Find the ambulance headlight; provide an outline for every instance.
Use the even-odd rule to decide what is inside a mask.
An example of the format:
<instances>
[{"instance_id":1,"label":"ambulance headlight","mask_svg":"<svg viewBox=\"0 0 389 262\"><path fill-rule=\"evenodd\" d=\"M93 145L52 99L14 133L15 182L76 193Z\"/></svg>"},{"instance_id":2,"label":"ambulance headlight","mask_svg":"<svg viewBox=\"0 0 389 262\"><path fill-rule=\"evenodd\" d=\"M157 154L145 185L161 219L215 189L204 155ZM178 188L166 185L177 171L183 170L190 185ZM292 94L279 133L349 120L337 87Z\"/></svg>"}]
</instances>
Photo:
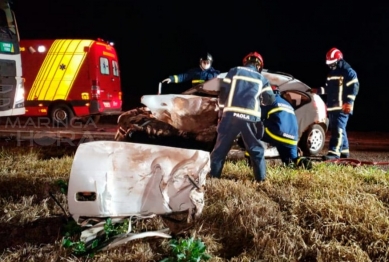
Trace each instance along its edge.
<instances>
[{"instance_id":1,"label":"ambulance headlight","mask_svg":"<svg viewBox=\"0 0 389 262\"><path fill-rule=\"evenodd\" d=\"M46 47L42 45L38 46L38 49L37 49L39 53L42 53L46 51Z\"/></svg>"}]
</instances>

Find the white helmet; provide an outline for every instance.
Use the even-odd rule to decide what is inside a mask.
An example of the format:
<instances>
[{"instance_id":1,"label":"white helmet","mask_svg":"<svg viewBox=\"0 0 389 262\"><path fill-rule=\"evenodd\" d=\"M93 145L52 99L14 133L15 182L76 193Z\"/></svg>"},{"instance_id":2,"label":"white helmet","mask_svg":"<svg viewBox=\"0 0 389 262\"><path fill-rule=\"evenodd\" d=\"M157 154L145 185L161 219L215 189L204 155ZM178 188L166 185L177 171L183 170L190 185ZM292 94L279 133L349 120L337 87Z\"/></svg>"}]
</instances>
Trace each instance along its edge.
<instances>
[{"instance_id":1,"label":"white helmet","mask_svg":"<svg viewBox=\"0 0 389 262\"><path fill-rule=\"evenodd\" d=\"M211 54L207 53L206 54L200 57L200 67L204 70L206 70L210 68L212 64L213 60L213 58Z\"/></svg>"}]
</instances>

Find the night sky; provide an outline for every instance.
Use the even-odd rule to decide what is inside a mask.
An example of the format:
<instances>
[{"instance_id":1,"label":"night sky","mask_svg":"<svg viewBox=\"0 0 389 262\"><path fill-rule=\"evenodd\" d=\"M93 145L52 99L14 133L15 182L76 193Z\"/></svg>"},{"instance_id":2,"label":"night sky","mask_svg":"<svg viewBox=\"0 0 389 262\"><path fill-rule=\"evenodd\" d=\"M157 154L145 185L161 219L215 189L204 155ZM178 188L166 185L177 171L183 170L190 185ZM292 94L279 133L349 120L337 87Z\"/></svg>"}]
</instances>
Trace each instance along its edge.
<instances>
[{"instance_id":1,"label":"night sky","mask_svg":"<svg viewBox=\"0 0 389 262\"><path fill-rule=\"evenodd\" d=\"M13 5L16 15L21 37L26 39L53 38L101 38L114 42L118 53L121 71L124 100L123 111L138 105L140 95L157 93L158 82L170 75L180 73L198 65L199 56L205 52L211 52L215 61L213 66L223 72L241 64L242 59L248 52L255 51L261 53L264 59L265 68L289 73L312 87L319 87L324 84L327 72L325 61L325 54L331 47L337 47L343 52L345 60L356 70L360 83L360 91L356 100L354 114L349 121L348 130L357 131L389 131L389 83L388 79L389 37L389 4L376 1L363 1L359 3L350 0L304 1L283 1L279 0L255 1L233 1L229 4L225 1L174 1L85 0L77 1L43 0L37 1L15 0ZM163 88L164 93L183 92L190 84L171 84Z\"/></svg>"}]
</instances>

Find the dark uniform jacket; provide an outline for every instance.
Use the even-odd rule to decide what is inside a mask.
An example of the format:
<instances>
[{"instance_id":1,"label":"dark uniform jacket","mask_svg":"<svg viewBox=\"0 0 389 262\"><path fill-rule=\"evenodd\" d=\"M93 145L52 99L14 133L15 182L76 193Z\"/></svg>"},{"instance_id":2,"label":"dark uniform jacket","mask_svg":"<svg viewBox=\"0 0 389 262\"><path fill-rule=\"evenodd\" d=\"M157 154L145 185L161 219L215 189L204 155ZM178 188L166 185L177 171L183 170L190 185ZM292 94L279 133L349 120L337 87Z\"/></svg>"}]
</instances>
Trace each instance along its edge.
<instances>
[{"instance_id":1,"label":"dark uniform jacket","mask_svg":"<svg viewBox=\"0 0 389 262\"><path fill-rule=\"evenodd\" d=\"M265 128L265 132L269 137L278 142L285 144L293 145L297 145L298 137L298 124L293 107L284 99L277 93L275 96L275 101L270 105L262 106L262 117L264 124Z\"/></svg>"},{"instance_id":2,"label":"dark uniform jacket","mask_svg":"<svg viewBox=\"0 0 389 262\"><path fill-rule=\"evenodd\" d=\"M329 74L328 74L326 83L324 89L323 87L319 89L318 94L327 94L327 110L330 114L330 112L341 112L343 103L348 103L352 105L352 109L356 97L359 91L359 83L356 72L352 69L350 65L344 60L339 60L336 70L330 70ZM352 114L352 111L349 113Z\"/></svg>"},{"instance_id":3,"label":"dark uniform jacket","mask_svg":"<svg viewBox=\"0 0 389 262\"><path fill-rule=\"evenodd\" d=\"M223 117L229 116L236 117L252 122L257 122L261 121L261 103L266 105L274 103L275 96L271 87L267 79L263 75L258 72L254 66L250 65L246 67L236 67L231 69L223 80L221 86L219 96L219 106Z\"/></svg>"},{"instance_id":4,"label":"dark uniform jacket","mask_svg":"<svg viewBox=\"0 0 389 262\"><path fill-rule=\"evenodd\" d=\"M196 67L196 68L191 69L185 73L169 76L170 79L172 83L179 83L189 81L191 81L193 86L196 85L200 84L206 81L210 80L214 78L219 74L220 74L220 71L216 70L212 67L211 67L206 70L204 70L200 67Z\"/></svg>"}]
</instances>

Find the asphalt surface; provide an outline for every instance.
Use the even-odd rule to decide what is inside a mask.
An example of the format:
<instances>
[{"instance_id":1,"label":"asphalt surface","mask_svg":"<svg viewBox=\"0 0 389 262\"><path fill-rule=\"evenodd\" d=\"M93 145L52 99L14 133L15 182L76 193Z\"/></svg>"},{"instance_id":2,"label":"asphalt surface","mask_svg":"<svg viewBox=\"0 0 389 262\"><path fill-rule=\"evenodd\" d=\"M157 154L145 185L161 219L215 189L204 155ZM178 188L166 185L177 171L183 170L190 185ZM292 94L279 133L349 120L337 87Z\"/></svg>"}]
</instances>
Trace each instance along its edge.
<instances>
[{"instance_id":1,"label":"asphalt surface","mask_svg":"<svg viewBox=\"0 0 389 262\"><path fill-rule=\"evenodd\" d=\"M0 140L13 140L28 141L42 143L51 143L55 139L70 143L74 141L115 140L114 139L117 127L116 122L117 117L112 116L108 118L103 119L97 124L91 121L86 123L76 122L71 127L59 127L50 125L45 119L41 119L41 121L19 118L2 118L0 121ZM376 151L389 152L389 133L377 132L357 132L349 131L348 135L350 146L350 150L363 151ZM328 145L330 134L327 132L326 139L326 143L325 147Z\"/></svg>"}]
</instances>

